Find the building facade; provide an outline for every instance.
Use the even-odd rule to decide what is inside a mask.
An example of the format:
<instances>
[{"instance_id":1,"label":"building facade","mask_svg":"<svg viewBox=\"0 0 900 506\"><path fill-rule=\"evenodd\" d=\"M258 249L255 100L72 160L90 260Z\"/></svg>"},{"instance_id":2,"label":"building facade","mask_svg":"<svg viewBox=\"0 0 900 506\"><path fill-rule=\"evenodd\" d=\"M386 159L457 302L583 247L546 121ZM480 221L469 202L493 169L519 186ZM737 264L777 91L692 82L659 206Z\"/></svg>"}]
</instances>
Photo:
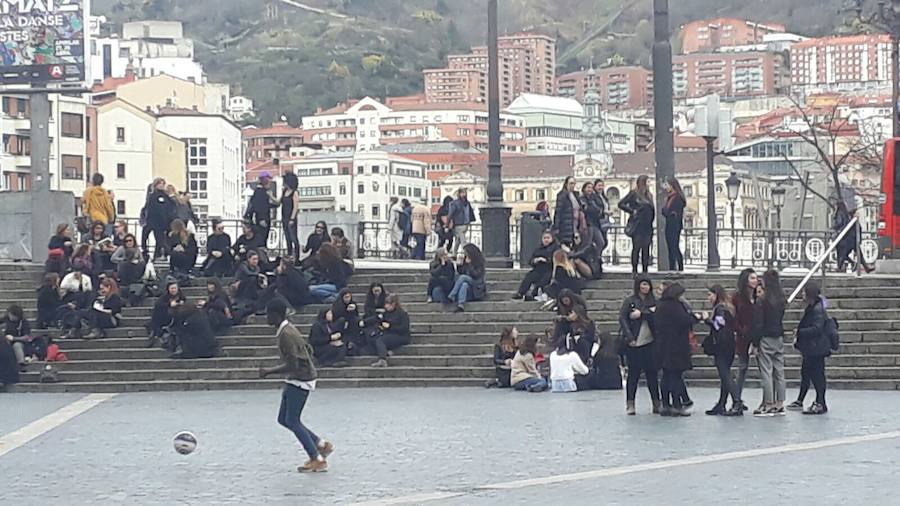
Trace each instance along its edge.
<instances>
[{"instance_id":1,"label":"building facade","mask_svg":"<svg viewBox=\"0 0 900 506\"><path fill-rule=\"evenodd\" d=\"M140 108L156 111L167 108L191 109L204 114L227 115L230 93L228 85L208 83L201 84L164 74L160 74L152 77L137 79L133 76L122 79L112 78L94 86L92 93L92 101L95 105L119 98Z\"/></svg>"},{"instance_id":2,"label":"building facade","mask_svg":"<svg viewBox=\"0 0 900 506\"><path fill-rule=\"evenodd\" d=\"M884 33L874 35L840 36L810 39L794 44L791 49L791 80L794 91L803 94L825 91L841 91L852 92L891 89L891 47L890 36Z\"/></svg>"},{"instance_id":3,"label":"building facade","mask_svg":"<svg viewBox=\"0 0 900 506\"><path fill-rule=\"evenodd\" d=\"M784 33L785 25L774 23L760 23L748 20L732 18L718 18L693 21L682 26L680 30L680 37L683 54L687 54L714 51L725 47L749 45L762 43L765 36L771 34Z\"/></svg>"},{"instance_id":4,"label":"building facade","mask_svg":"<svg viewBox=\"0 0 900 506\"><path fill-rule=\"evenodd\" d=\"M285 159L291 157L291 148L302 147L304 143L304 133L302 128L295 128L284 122L275 122L269 127L258 127L252 126L243 128L242 132L244 155L244 159L246 163L275 159Z\"/></svg>"},{"instance_id":5,"label":"building facade","mask_svg":"<svg viewBox=\"0 0 900 506\"><path fill-rule=\"evenodd\" d=\"M787 92L790 84L790 76L784 54L779 53L757 52L739 52L737 53L700 53L677 55L673 58L673 91L676 99L698 98L715 93L723 97L746 97L775 95Z\"/></svg>"},{"instance_id":6,"label":"building facade","mask_svg":"<svg viewBox=\"0 0 900 506\"><path fill-rule=\"evenodd\" d=\"M613 67L596 70L595 83L600 94L603 107L608 110L647 110L652 108L653 93L652 80L652 72L639 66L627 66L625 67ZM582 103L589 84L589 69L558 76L556 86L558 96L573 98Z\"/></svg>"},{"instance_id":7,"label":"building facade","mask_svg":"<svg viewBox=\"0 0 900 506\"><path fill-rule=\"evenodd\" d=\"M430 185L430 203L433 213L437 212L442 202L442 195L439 185L441 179L460 170L468 170L472 167L484 162L487 158L487 153L467 146L448 142L429 142L427 143L390 145L382 148L385 152L421 162L426 164L426 176Z\"/></svg>"},{"instance_id":8,"label":"building facade","mask_svg":"<svg viewBox=\"0 0 900 506\"><path fill-rule=\"evenodd\" d=\"M369 96L361 100L348 102L303 118L304 140L308 143L321 145L326 150L345 152L378 150L383 145L429 142L434 141L463 142L477 149L488 150L487 104L461 103L433 104L408 100L396 103L389 100L385 104ZM504 152L525 154L525 131L524 120L518 116L501 112L501 147Z\"/></svg>"},{"instance_id":9,"label":"building facade","mask_svg":"<svg viewBox=\"0 0 900 506\"><path fill-rule=\"evenodd\" d=\"M301 211L341 211L356 212L363 221L388 222L391 197L406 198L412 203L428 201L430 192L430 184L426 178L426 163L379 151L367 151L354 153L324 153L301 159L284 161L284 170L293 172L298 176L300 183L299 191Z\"/></svg>"},{"instance_id":10,"label":"building facade","mask_svg":"<svg viewBox=\"0 0 900 506\"><path fill-rule=\"evenodd\" d=\"M580 144L580 137L582 125L582 106L574 99L531 94L521 94L506 110L524 119L526 128L526 154L530 156L561 155L570 155L576 152Z\"/></svg>"}]
</instances>

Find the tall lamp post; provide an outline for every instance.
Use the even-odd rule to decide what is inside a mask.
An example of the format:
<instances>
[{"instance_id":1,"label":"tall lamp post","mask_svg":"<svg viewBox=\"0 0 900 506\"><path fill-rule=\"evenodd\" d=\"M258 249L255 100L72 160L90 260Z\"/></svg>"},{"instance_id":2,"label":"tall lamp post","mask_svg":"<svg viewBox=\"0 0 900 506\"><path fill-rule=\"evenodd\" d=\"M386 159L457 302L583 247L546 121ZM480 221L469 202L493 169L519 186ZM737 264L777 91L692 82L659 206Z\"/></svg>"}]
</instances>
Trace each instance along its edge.
<instances>
[{"instance_id":1,"label":"tall lamp post","mask_svg":"<svg viewBox=\"0 0 900 506\"><path fill-rule=\"evenodd\" d=\"M897 103L900 101L900 0L890 0L890 6L883 0L878 2L879 8L879 16L882 22L889 30L891 41L891 62L892 98L893 116L892 120L893 130L893 137L900 137L900 104Z\"/></svg>"},{"instance_id":2,"label":"tall lamp post","mask_svg":"<svg viewBox=\"0 0 900 506\"><path fill-rule=\"evenodd\" d=\"M668 263L668 255L664 232L662 210L665 204L666 197L662 187L667 178L675 176L673 92L672 53L669 20L669 0L653 0L654 32L654 41L652 53L653 66L654 112L654 134L656 171L657 229L657 264L660 272L672 268Z\"/></svg>"},{"instance_id":3,"label":"tall lamp post","mask_svg":"<svg viewBox=\"0 0 900 506\"><path fill-rule=\"evenodd\" d=\"M510 254L510 224L511 208L504 205L503 196L500 132L498 27L498 0L488 0L488 123L489 149L487 195L487 202L480 210L482 225L482 245L486 263L491 267L512 267Z\"/></svg>"},{"instance_id":4,"label":"tall lamp post","mask_svg":"<svg viewBox=\"0 0 900 506\"><path fill-rule=\"evenodd\" d=\"M780 239L782 223L782 209L785 204L786 189L780 184L771 190L772 202L776 209L776 228L778 236ZM773 240L773 253L778 261L779 269L781 265L781 260L778 254L775 242Z\"/></svg>"},{"instance_id":5,"label":"tall lamp post","mask_svg":"<svg viewBox=\"0 0 900 506\"><path fill-rule=\"evenodd\" d=\"M731 172L730 176L725 182L727 190L727 194L730 204L730 220L731 234L733 246L732 265L732 269L736 268L737 262L737 253L738 247L736 235L735 214L735 202L739 195L741 180L737 176L736 172Z\"/></svg>"}]
</instances>

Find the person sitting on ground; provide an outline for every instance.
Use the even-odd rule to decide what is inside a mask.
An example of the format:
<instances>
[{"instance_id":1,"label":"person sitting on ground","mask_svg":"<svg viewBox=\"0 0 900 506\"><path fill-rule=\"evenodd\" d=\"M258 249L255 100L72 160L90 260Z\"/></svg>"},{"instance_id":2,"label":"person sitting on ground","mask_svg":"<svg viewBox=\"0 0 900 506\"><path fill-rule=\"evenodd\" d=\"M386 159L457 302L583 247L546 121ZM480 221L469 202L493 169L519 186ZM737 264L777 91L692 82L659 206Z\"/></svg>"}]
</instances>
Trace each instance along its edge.
<instances>
[{"instance_id":1,"label":"person sitting on ground","mask_svg":"<svg viewBox=\"0 0 900 506\"><path fill-rule=\"evenodd\" d=\"M37 360L36 353L29 323L25 318L23 309L17 305L10 305L7 310L5 317L0 318L0 329L2 329L3 340L10 344L16 357L16 361L21 371L25 372L28 363Z\"/></svg>"},{"instance_id":2,"label":"person sitting on ground","mask_svg":"<svg viewBox=\"0 0 900 506\"><path fill-rule=\"evenodd\" d=\"M178 359L191 359L212 358L216 356L218 348L218 344L207 313L199 309L193 304L184 304L177 307L173 312L173 323L172 330L179 349L176 349L171 358Z\"/></svg>"},{"instance_id":3,"label":"person sitting on ground","mask_svg":"<svg viewBox=\"0 0 900 506\"><path fill-rule=\"evenodd\" d=\"M352 245L346 238L343 229L339 227L334 227L331 231L330 235L332 244L337 250L343 262L346 277L349 278L354 272L354 266L352 250Z\"/></svg>"},{"instance_id":4,"label":"person sitting on ground","mask_svg":"<svg viewBox=\"0 0 900 506\"><path fill-rule=\"evenodd\" d=\"M265 247L261 235L257 234L253 223L245 220L242 225L242 235L237 238L232 247L232 252L234 263L238 264L247 260L248 255L251 251L256 252L261 248Z\"/></svg>"},{"instance_id":5,"label":"person sitting on ground","mask_svg":"<svg viewBox=\"0 0 900 506\"><path fill-rule=\"evenodd\" d=\"M580 314L587 315L587 302L583 297L568 289L564 289L560 291L555 304L555 308L558 316L564 319L574 318L572 314L576 315Z\"/></svg>"},{"instance_id":6,"label":"person sitting on ground","mask_svg":"<svg viewBox=\"0 0 900 506\"><path fill-rule=\"evenodd\" d=\"M35 327L39 329L45 329L59 326L59 311L62 304L60 289L60 276L53 271L44 275L41 286L37 291L37 310L38 312Z\"/></svg>"},{"instance_id":7,"label":"person sitting on ground","mask_svg":"<svg viewBox=\"0 0 900 506\"><path fill-rule=\"evenodd\" d=\"M56 234L50 238L48 245L48 258L45 266L47 272L53 272L61 276L65 274L69 267L69 262L74 250L74 242L71 236L69 224L64 223L57 226Z\"/></svg>"},{"instance_id":8,"label":"person sitting on ground","mask_svg":"<svg viewBox=\"0 0 900 506\"><path fill-rule=\"evenodd\" d=\"M554 253L559 249L559 245L550 231L545 231L542 235L541 244L532 254L529 264L531 266L531 270L525 277L521 283L517 292L511 297L515 300L524 299L530 301L534 300L537 295L539 290L544 290L550 282L552 273L551 267Z\"/></svg>"},{"instance_id":9,"label":"person sitting on ground","mask_svg":"<svg viewBox=\"0 0 900 506\"><path fill-rule=\"evenodd\" d=\"M171 278L166 285L165 292L162 296L158 298L151 312L151 319L148 325L149 336L148 343L148 347L158 346L161 338L163 338L167 330L171 330L174 311L180 306L185 304L186 298L181 290L177 281ZM170 352L174 350L172 343L168 343L170 347Z\"/></svg>"},{"instance_id":10,"label":"person sitting on ground","mask_svg":"<svg viewBox=\"0 0 900 506\"><path fill-rule=\"evenodd\" d=\"M372 335L378 331L378 326L385 311L385 305L387 293L382 284L378 282L372 282L367 292L363 318L358 322L359 330L359 335L354 335L355 338L349 343L350 347L351 355L356 354L364 353L368 343L368 336Z\"/></svg>"},{"instance_id":11,"label":"person sitting on ground","mask_svg":"<svg viewBox=\"0 0 900 506\"><path fill-rule=\"evenodd\" d=\"M231 301L220 280L216 278L210 278L207 282L207 290L208 298L204 301L199 302L197 306L207 313L213 331L216 335L220 335L229 329L233 324L233 315L231 307Z\"/></svg>"},{"instance_id":12,"label":"person sitting on ground","mask_svg":"<svg viewBox=\"0 0 900 506\"><path fill-rule=\"evenodd\" d=\"M518 337L518 330L514 327L508 327L503 329L499 342L494 346L493 357L496 378L486 380L485 387L489 388L497 387L501 388L508 388L512 387L510 379L512 361L515 356L516 350L516 341Z\"/></svg>"},{"instance_id":13,"label":"person sitting on ground","mask_svg":"<svg viewBox=\"0 0 900 506\"><path fill-rule=\"evenodd\" d=\"M185 223L179 219L175 219L170 226L171 230L168 236L167 250L170 256L170 274L179 277L186 277L192 275L196 262L198 254L198 247L194 236L186 227Z\"/></svg>"},{"instance_id":14,"label":"person sitting on ground","mask_svg":"<svg viewBox=\"0 0 900 506\"><path fill-rule=\"evenodd\" d=\"M82 310L80 319L75 329L76 335L80 335L82 326L80 320L85 320L88 324L89 334L84 338L105 338L107 330L118 327L121 317L121 313L124 303L119 294L119 289L116 281L110 278L106 278L100 283L99 294L90 309Z\"/></svg>"},{"instance_id":15,"label":"person sitting on ground","mask_svg":"<svg viewBox=\"0 0 900 506\"><path fill-rule=\"evenodd\" d=\"M567 339L561 339L558 343L556 348L550 355L551 385L551 391L557 393L573 392L578 390L575 380L576 375L588 375L589 369L576 352L568 350Z\"/></svg>"},{"instance_id":16,"label":"person sitting on ground","mask_svg":"<svg viewBox=\"0 0 900 506\"><path fill-rule=\"evenodd\" d=\"M593 228L588 228L583 232L576 232L574 238L574 242L572 250L569 255L581 277L588 280L595 279L602 269L602 263L600 257L600 251L595 242L595 233Z\"/></svg>"},{"instance_id":17,"label":"person sitting on ground","mask_svg":"<svg viewBox=\"0 0 900 506\"><path fill-rule=\"evenodd\" d=\"M313 280L309 286L310 294L317 300L327 303L332 303L339 290L346 286L347 278L343 262L336 248L330 243L325 242L320 246L311 264L313 273Z\"/></svg>"},{"instance_id":18,"label":"person sitting on ground","mask_svg":"<svg viewBox=\"0 0 900 506\"><path fill-rule=\"evenodd\" d=\"M378 360L370 366L375 367L388 367L387 359L389 352L409 344L411 340L410 329L410 321L408 313L402 308L399 295L390 293L385 302L385 312L381 315L378 330L373 336L374 345Z\"/></svg>"},{"instance_id":19,"label":"person sitting on ground","mask_svg":"<svg viewBox=\"0 0 900 506\"><path fill-rule=\"evenodd\" d=\"M480 301L485 299L487 295L485 277L486 273L484 256L481 251L476 245L470 243L463 246L464 257L462 262L457 268L458 273L453 288L446 298L457 305L455 312L463 312L465 304L470 301Z\"/></svg>"},{"instance_id":20,"label":"person sitting on ground","mask_svg":"<svg viewBox=\"0 0 900 506\"><path fill-rule=\"evenodd\" d=\"M317 365L323 367L342 367L347 365L346 360L348 349L348 340L343 336L348 326L345 320L335 317L332 309L321 309L318 314L316 320L311 327L309 341L312 344Z\"/></svg>"},{"instance_id":21,"label":"person sitting on ground","mask_svg":"<svg viewBox=\"0 0 900 506\"><path fill-rule=\"evenodd\" d=\"M387 295L385 288L379 281L371 283L366 295L366 301L364 307L364 318L367 320L383 313Z\"/></svg>"},{"instance_id":22,"label":"person sitting on ground","mask_svg":"<svg viewBox=\"0 0 900 506\"><path fill-rule=\"evenodd\" d=\"M206 245L207 257L202 265L201 269L205 276L210 277L224 277L229 276L234 273L233 262L231 238L225 231L225 226L220 220L213 220L212 224L214 233L208 236Z\"/></svg>"},{"instance_id":23,"label":"person sitting on ground","mask_svg":"<svg viewBox=\"0 0 900 506\"><path fill-rule=\"evenodd\" d=\"M437 302L441 303L446 302L446 295L450 293L453 287L456 274L456 268L447 251L444 247L440 247L436 250L434 258L430 264L430 276L427 289L428 293L427 303Z\"/></svg>"},{"instance_id":24,"label":"person sitting on ground","mask_svg":"<svg viewBox=\"0 0 900 506\"><path fill-rule=\"evenodd\" d=\"M308 254L307 260L308 259L314 258L322 244L328 242L330 237L326 221L318 221L315 225L312 233L308 237L305 245L302 252Z\"/></svg>"},{"instance_id":25,"label":"person sitting on ground","mask_svg":"<svg viewBox=\"0 0 900 506\"><path fill-rule=\"evenodd\" d=\"M546 290L549 300L547 301L548 307L552 307L554 299L558 298L563 290L567 290L580 295L582 284L579 273L576 269L575 265L564 250L560 249L553 254L552 271L551 278Z\"/></svg>"},{"instance_id":26,"label":"person sitting on ground","mask_svg":"<svg viewBox=\"0 0 900 506\"><path fill-rule=\"evenodd\" d=\"M235 298L234 302L235 310L235 319L234 323L237 325L241 324L246 317L256 312L261 291L265 289L268 285L267 279L265 275L261 273L259 265L259 254L255 251L249 251L246 260L240 264L235 275L236 279L234 284L235 288Z\"/></svg>"},{"instance_id":27,"label":"person sitting on ground","mask_svg":"<svg viewBox=\"0 0 900 506\"><path fill-rule=\"evenodd\" d=\"M547 390L548 386L547 382L538 372L535 360L535 355L537 352L537 344L538 338L535 336L529 336L518 341L518 349L511 363L511 373L510 380L514 389L518 391L541 392Z\"/></svg>"}]
</instances>

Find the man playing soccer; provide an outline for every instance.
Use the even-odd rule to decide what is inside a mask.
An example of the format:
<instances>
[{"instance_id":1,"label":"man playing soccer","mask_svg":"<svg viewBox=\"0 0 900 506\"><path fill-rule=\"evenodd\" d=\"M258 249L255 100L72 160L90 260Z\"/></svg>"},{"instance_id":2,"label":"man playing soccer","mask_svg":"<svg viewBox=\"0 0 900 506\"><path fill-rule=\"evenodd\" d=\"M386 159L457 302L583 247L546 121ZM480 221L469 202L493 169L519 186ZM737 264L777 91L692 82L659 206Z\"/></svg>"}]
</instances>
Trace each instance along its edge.
<instances>
[{"instance_id":1,"label":"man playing soccer","mask_svg":"<svg viewBox=\"0 0 900 506\"><path fill-rule=\"evenodd\" d=\"M310 393L316 389L317 374L313 361L312 348L307 340L287 318L287 307L283 301L276 299L267 304L267 320L270 325L277 327L277 339L282 365L271 368L260 367L260 378L275 374L282 374L286 376L278 418L280 424L294 433L310 458L306 463L298 467L298 471L302 473L327 471L326 458L334 451L334 445L320 438L304 425L300 420L303 409Z\"/></svg>"}]
</instances>

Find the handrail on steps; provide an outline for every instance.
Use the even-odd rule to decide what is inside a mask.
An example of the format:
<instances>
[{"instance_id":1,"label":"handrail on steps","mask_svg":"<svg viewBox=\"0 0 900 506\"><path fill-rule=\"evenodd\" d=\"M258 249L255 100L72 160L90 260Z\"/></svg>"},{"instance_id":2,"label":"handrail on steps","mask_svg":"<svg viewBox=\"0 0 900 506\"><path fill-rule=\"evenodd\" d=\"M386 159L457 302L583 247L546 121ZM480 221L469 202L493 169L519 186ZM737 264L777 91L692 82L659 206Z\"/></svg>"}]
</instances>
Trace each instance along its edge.
<instances>
[{"instance_id":1,"label":"handrail on steps","mask_svg":"<svg viewBox=\"0 0 900 506\"><path fill-rule=\"evenodd\" d=\"M859 220L858 216L854 216L851 220L832 242L826 250L809 270L807 274L790 295L788 299L788 303L792 303L805 286L822 265L841 240L850 232L850 230L855 228Z\"/></svg>"}]
</instances>

